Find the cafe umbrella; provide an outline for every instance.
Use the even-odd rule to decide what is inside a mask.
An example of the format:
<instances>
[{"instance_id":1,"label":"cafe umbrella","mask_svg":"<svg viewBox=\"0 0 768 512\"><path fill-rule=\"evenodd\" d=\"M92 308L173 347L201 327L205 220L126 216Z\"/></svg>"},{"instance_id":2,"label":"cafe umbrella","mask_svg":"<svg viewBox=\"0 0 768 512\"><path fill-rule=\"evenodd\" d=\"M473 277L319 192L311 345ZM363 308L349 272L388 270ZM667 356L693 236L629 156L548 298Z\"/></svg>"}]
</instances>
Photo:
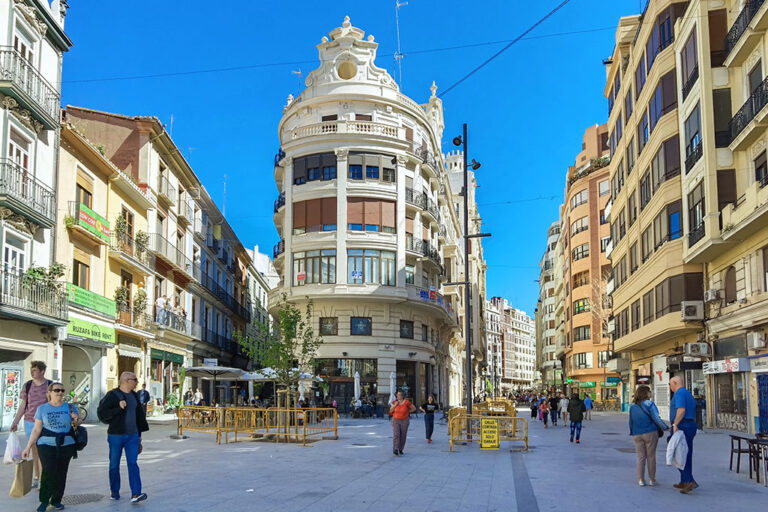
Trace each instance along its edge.
<instances>
[{"instance_id":1,"label":"cafe umbrella","mask_svg":"<svg viewBox=\"0 0 768 512\"><path fill-rule=\"evenodd\" d=\"M186 376L199 378L213 380L213 388L215 393L217 380L227 381L244 380L246 373L244 370L238 368L217 366L198 366L186 368Z\"/></svg>"}]
</instances>

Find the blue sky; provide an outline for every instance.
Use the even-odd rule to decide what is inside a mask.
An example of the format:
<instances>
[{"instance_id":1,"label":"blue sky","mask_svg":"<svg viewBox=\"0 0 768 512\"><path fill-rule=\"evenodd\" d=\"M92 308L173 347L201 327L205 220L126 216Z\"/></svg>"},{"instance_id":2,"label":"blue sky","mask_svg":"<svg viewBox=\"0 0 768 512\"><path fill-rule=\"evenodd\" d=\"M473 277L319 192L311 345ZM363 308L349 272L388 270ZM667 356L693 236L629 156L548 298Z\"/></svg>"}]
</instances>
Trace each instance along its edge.
<instances>
[{"instance_id":1,"label":"blue sky","mask_svg":"<svg viewBox=\"0 0 768 512\"><path fill-rule=\"evenodd\" d=\"M64 59L62 103L131 115L155 115L170 128L173 115L173 137L219 206L223 201L223 175L227 175L226 216L245 246L256 245L269 254L278 237L272 221L272 204L277 194L273 172L273 157L279 145L277 127L287 95L301 90L296 70L306 75L318 65L316 45L349 14L354 25L374 35L380 45L377 62L399 80L403 92L420 103L428 100L433 79L438 84L438 95L557 5L561 0L509 1L411 0L400 9L400 38L404 57L402 79L396 74L393 54L396 49L395 0L337 1L319 2L302 0L216 3L201 0L175 1L138 0L133 2L72 0L65 26L74 46ZM495 235L483 241L488 265L488 295L508 297L512 304L532 314L538 296L538 264L546 244L546 229L557 216L563 193L565 171L580 150L584 128L607 120L607 104L602 92L606 76L602 59L611 55L619 16L639 13L641 0L573 0L564 8L491 63L443 97L445 113L444 151L454 150L451 140L465 121L469 124L470 158L480 160L478 200L485 231ZM243 69L148 78L132 77L223 68Z\"/></svg>"}]
</instances>

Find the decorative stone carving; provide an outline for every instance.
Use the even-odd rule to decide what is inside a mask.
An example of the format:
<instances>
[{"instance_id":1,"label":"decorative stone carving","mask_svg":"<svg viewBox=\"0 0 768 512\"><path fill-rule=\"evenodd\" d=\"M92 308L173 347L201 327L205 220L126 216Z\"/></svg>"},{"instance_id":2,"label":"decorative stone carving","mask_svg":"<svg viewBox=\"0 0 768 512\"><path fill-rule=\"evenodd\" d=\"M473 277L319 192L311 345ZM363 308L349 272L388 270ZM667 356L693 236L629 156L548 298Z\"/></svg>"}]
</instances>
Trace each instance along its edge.
<instances>
[{"instance_id":1,"label":"decorative stone carving","mask_svg":"<svg viewBox=\"0 0 768 512\"><path fill-rule=\"evenodd\" d=\"M33 222L5 207L0 207L0 220L4 221L19 230L34 236L40 227Z\"/></svg>"},{"instance_id":2,"label":"decorative stone carving","mask_svg":"<svg viewBox=\"0 0 768 512\"><path fill-rule=\"evenodd\" d=\"M761 50L759 47L749 58L745 67L745 69L749 70L753 68L760 59L761 57Z\"/></svg>"},{"instance_id":3,"label":"decorative stone carving","mask_svg":"<svg viewBox=\"0 0 768 512\"><path fill-rule=\"evenodd\" d=\"M15 116L23 124L38 134L42 131L43 125L32 116L31 112L18 106L18 102L13 98L9 96L5 96L2 101L3 107Z\"/></svg>"},{"instance_id":4,"label":"decorative stone carving","mask_svg":"<svg viewBox=\"0 0 768 512\"><path fill-rule=\"evenodd\" d=\"M348 157L349 150L345 148L338 148L334 150L337 158L337 161L346 161Z\"/></svg>"},{"instance_id":5,"label":"decorative stone carving","mask_svg":"<svg viewBox=\"0 0 768 512\"><path fill-rule=\"evenodd\" d=\"M753 159L757 157L766 147L766 142L765 138L760 138L754 143L750 149L751 154Z\"/></svg>"},{"instance_id":6,"label":"decorative stone carving","mask_svg":"<svg viewBox=\"0 0 768 512\"><path fill-rule=\"evenodd\" d=\"M397 164L400 166L404 167L407 163L409 159L406 155L397 155Z\"/></svg>"},{"instance_id":7,"label":"decorative stone carving","mask_svg":"<svg viewBox=\"0 0 768 512\"><path fill-rule=\"evenodd\" d=\"M38 17L36 10L32 7L26 4L24 0L14 0L16 7L18 7L21 13L28 22L44 37L48 28L46 23Z\"/></svg>"}]
</instances>

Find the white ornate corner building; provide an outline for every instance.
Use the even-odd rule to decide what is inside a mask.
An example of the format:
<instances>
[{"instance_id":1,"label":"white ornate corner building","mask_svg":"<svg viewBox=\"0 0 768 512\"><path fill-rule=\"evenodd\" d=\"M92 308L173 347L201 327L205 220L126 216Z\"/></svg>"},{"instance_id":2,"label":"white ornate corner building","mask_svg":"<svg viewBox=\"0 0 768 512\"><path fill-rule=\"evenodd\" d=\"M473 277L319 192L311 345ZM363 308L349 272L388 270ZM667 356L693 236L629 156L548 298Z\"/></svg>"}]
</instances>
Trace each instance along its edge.
<instances>
[{"instance_id":1,"label":"white ornate corner building","mask_svg":"<svg viewBox=\"0 0 768 512\"><path fill-rule=\"evenodd\" d=\"M60 365L55 364L58 353L59 329L67 325L67 303L65 293L25 275L31 267L47 268L51 265L54 246L52 228L56 221L56 166L59 142L60 87L63 55L72 44L63 30L67 4L64 0L1 0L0 6L0 43L0 274L0 396L3 406L0 412L0 429L7 429L18 404L18 383L27 378L28 362L35 359L55 362L47 377L59 378Z\"/></svg>"},{"instance_id":2,"label":"white ornate corner building","mask_svg":"<svg viewBox=\"0 0 768 512\"><path fill-rule=\"evenodd\" d=\"M360 373L363 395L383 401L389 396L392 373L398 390L419 401L434 392L442 403L459 404L463 395L462 375L464 342L460 332L464 311L461 287L444 287L441 283L459 280L465 262L460 227L441 149L444 110L433 83L430 100L422 106L400 93L398 85L388 73L374 64L378 45L372 36L351 25L348 16L341 27L334 29L318 46L321 65L306 78L306 88L297 99L290 95L279 125L280 149L275 158L275 178L279 194L274 207L274 220L281 241L274 248L275 265L281 281L268 300L273 313L282 294L302 309L307 300L313 300L315 329L324 337L316 371L330 382L329 393L321 398L327 403L335 399L344 412L353 398L355 372Z\"/></svg>"}]
</instances>

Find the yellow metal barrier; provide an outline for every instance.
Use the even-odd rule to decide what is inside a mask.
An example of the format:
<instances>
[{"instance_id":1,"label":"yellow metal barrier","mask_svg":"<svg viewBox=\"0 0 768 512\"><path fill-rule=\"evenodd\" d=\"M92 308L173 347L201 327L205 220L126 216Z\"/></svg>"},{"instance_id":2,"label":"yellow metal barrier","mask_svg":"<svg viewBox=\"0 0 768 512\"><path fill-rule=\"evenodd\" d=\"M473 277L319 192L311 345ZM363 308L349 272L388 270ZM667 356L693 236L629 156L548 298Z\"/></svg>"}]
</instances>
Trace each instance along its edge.
<instances>
[{"instance_id":1,"label":"yellow metal barrier","mask_svg":"<svg viewBox=\"0 0 768 512\"><path fill-rule=\"evenodd\" d=\"M179 416L179 432L182 436L185 431L192 431L210 433L215 433L217 442L220 442L220 424L222 409L214 407L194 406L184 406L180 409Z\"/></svg>"},{"instance_id":2,"label":"yellow metal barrier","mask_svg":"<svg viewBox=\"0 0 768 512\"><path fill-rule=\"evenodd\" d=\"M481 425L482 419L491 417L498 423L499 441L523 441L525 444L525 450L528 451L528 422L523 418L512 416L491 416L479 414L465 415L458 415L449 421L450 450L453 451L454 443L459 442L479 442L481 438Z\"/></svg>"}]
</instances>

